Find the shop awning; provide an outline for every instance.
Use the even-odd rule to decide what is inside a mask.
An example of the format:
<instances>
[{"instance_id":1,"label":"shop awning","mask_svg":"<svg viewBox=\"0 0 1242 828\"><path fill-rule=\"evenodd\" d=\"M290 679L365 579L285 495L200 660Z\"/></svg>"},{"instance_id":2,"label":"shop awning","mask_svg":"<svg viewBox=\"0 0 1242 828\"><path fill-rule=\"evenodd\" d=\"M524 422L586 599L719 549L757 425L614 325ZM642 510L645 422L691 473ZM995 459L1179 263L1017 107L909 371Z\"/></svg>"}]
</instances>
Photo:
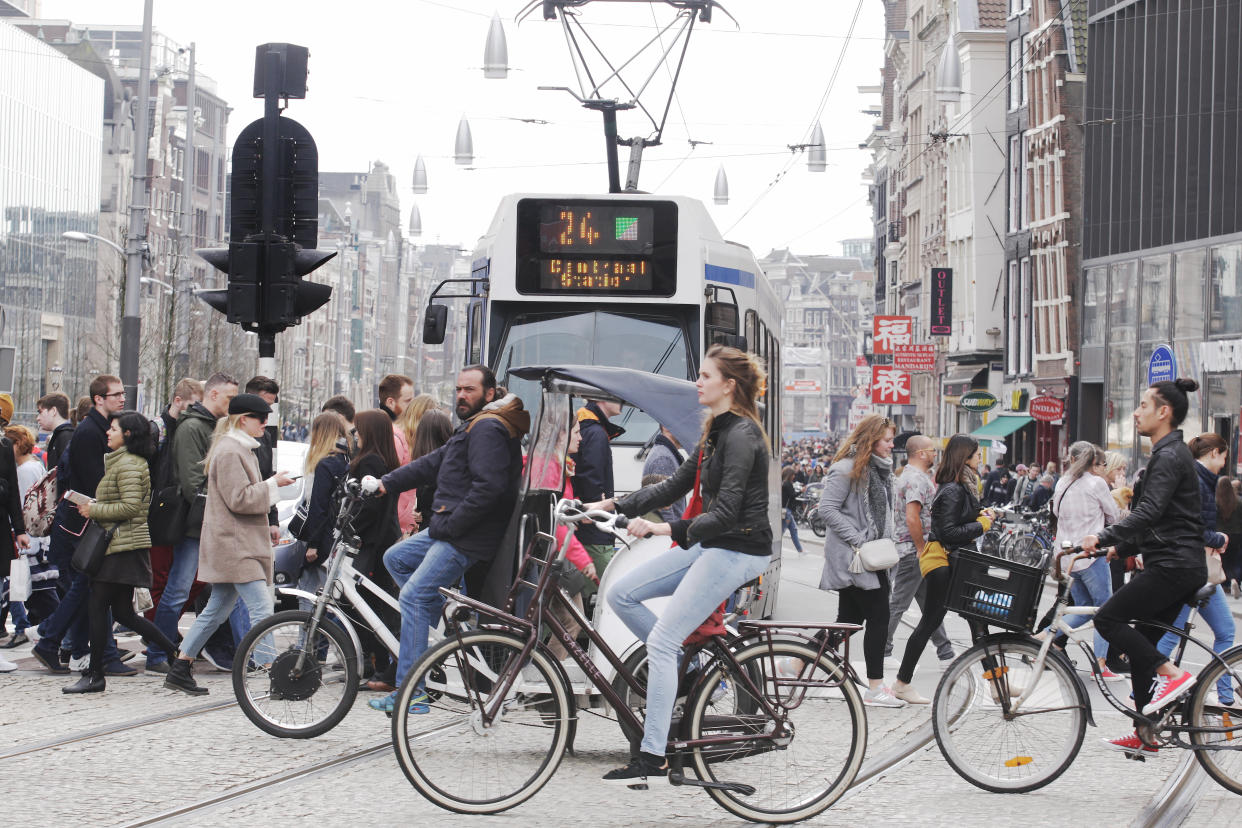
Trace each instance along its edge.
<instances>
[{"instance_id":1,"label":"shop awning","mask_svg":"<svg viewBox=\"0 0 1242 828\"><path fill-rule=\"evenodd\" d=\"M980 428L971 433L971 436L977 439L1002 439L1034 421L1032 417L1023 415L1006 416L1002 415L995 418Z\"/></svg>"}]
</instances>

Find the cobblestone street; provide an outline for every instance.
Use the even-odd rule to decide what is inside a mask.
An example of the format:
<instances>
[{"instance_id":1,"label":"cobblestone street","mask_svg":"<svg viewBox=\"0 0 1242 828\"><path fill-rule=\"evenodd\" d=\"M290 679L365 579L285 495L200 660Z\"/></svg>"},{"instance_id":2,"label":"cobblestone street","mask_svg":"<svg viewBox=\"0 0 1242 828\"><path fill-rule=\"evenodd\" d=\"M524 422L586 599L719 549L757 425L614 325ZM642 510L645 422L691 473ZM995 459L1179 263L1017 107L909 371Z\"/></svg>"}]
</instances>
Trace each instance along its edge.
<instances>
[{"instance_id":1,"label":"cobblestone street","mask_svg":"<svg viewBox=\"0 0 1242 828\"><path fill-rule=\"evenodd\" d=\"M23 648L18 657L22 670L0 677L0 759L9 783L5 801L10 813L39 814L43 824L139 825L149 822L202 826L305 823L341 825L362 821L372 826L489 824L523 826L572 823L605 826L740 824L699 790L660 785L647 792L618 791L599 782L602 773L626 760L626 749L615 722L583 712L573 756L566 756L553 780L527 804L495 817L472 817L444 812L423 800L404 778L389 746L389 719L365 707L366 692L343 722L324 736L309 740L279 740L261 733L243 717L234 702L229 676L199 667L198 677L212 690L209 696L195 700L162 688L160 676L111 679L103 696L63 696L59 689L68 680L41 672ZM1123 732L1128 723L1100 699L1093 699L1096 721L1070 771L1046 788L1021 796L996 796L973 787L954 773L932 742L860 785L810 825L912 825L993 828L999 811L1013 828L1062 824L1085 815L1097 826L1132 825L1168 779L1177 775L1183 755L1167 751L1147 763L1128 762L1099 746L1098 738ZM778 614L785 619L830 618L835 614L835 596L815 590L820 566L816 545L808 544L804 557L787 548ZM898 710L868 708L868 763L911 740L930 715L928 706L911 706ZM1238 799L1204 777L1189 825L1221 824L1237 812ZM934 653L914 681L929 696L937 679ZM949 634L960 648L966 637L965 624L951 615ZM324 771L319 765L345 759Z\"/></svg>"}]
</instances>

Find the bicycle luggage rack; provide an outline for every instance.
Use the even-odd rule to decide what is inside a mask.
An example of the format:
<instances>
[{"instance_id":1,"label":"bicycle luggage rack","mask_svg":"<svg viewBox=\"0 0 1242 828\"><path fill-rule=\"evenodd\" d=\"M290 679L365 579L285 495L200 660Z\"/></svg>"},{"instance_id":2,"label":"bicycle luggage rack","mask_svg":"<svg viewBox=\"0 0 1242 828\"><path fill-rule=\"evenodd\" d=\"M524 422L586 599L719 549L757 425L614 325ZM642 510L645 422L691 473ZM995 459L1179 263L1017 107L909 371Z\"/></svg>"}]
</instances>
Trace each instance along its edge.
<instances>
[{"instance_id":1,"label":"bicycle luggage rack","mask_svg":"<svg viewBox=\"0 0 1242 828\"><path fill-rule=\"evenodd\" d=\"M740 637L761 639L768 647L769 674L775 688L800 688L804 690L813 688L830 689L839 687L846 681L861 683L849 660L849 637L863 629L862 625L845 623L804 622L747 620L737 623ZM797 677L781 677L778 671L774 646L778 640L796 640L816 647L815 663L828 652L842 666L841 679L833 681L813 681L803 677L806 673L809 662L802 666ZM779 705L789 709L795 708L801 704L802 697L795 699L791 692L788 702Z\"/></svg>"}]
</instances>

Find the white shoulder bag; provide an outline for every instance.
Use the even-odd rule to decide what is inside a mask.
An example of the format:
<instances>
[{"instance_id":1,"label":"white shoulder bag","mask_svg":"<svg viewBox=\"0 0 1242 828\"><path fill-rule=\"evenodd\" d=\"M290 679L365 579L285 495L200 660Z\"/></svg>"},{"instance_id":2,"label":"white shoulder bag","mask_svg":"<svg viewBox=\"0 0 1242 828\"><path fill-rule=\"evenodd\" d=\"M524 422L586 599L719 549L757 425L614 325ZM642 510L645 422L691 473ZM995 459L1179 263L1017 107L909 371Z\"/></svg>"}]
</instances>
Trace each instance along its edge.
<instances>
[{"instance_id":1,"label":"white shoulder bag","mask_svg":"<svg viewBox=\"0 0 1242 828\"><path fill-rule=\"evenodd\" d=\"M880 538L863 543L860 547L853 547L855 554L853 560L848 568L849 572L855 574L885 570L897 565L899 556L895 542L888 538Z\"/></svg>"}]
</instances>

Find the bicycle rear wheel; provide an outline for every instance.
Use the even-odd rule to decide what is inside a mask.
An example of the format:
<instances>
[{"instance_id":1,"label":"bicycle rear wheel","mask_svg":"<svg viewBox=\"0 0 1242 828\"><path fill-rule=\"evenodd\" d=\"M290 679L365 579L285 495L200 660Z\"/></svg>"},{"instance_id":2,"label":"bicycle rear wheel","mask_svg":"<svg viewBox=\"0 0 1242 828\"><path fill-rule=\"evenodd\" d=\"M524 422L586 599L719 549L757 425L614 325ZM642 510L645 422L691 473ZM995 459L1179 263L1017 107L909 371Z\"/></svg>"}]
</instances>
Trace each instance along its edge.
<instances>
[{"instance_id":1,"label":"bicycle rear wheel","mask_svg":"<svg viewBox=\"0 0 1242 828\"><path fill-rule=\"evenodd\" d=\"M1212 661L1199 676L1190 704L1188 722L1192 727L1235 728L1242 726L1242 714L1237 709L1219 704L1220 689L1217 682L1226 677L1235 700L1242 698L1242 647L1235 647L1220 655L1228 667L1228 673L1218 662ZM1242 729L1223 733L1190 733L1190 742L1197 746L1211 746L1195 750L1196 759L1207 773L1222 786L1236 794L1242 795ZM1213 692L1217 695L1214 703L1208 703Z\"/></svg>"},{"instance_id":2,"label":"bicycle rear wheel","mask_svg":"<svg viewBox=\"0 0 1242 828\"><path fill-rule=\"evenodd\" d=\"M1043 558L1046 548L1034 535L1026 535L1016 540L1007 556L1010 560L1030 566L1039 566Z\"/></svg>"},{"instance_id":3,"label":"bicycle rear wheel","mask_svg":"<svg viewBox=\"0 0 1242 828\"><path fill-rule=\"evenodd\" d=\"M1043 672L1037 675L1032 668L1041 647L1035 639L1007 635L990 637L970 648L950 665L937 688L932 713L933 728L939 748L950 766L963 778L982 789L998 793L1020 793L1038 789L1060 776L1070 766L1080 749L1085 733L1086 711L1074 673L1061 659L1049 654ZM1028 687L1034 690L1019 710L1006 714L1000 703L1002 692L1016 700Z\"/></svg>"},{"instance_id":4,"label":"bicycle rear wheel","mask_svg":"<svg viewBox=\"0 0 1242 828\"><path fill-rule=\"evenodd\" d=\"M824 520L819 514L817 509L810 513L809 521L809 525L812 531L816 536L821 538L826 536L826 524Z\"/></svg>"},{"instance_id":5,"label":"bicycle rear wheel","mask_svg":"<svg viewBox=\"0 0 1242 828\"><path fill-rule=\"evenodd\" d=\"M252 628L237 648L232 674L234 693L244 714L265 733L282 738L311 738L321 735L336 726L347 714L356 698L359 681L356 656L353 645L343 630L326 617L312 636L307 636L312 614L298 609L272 614Z\"/></svg>"},{"instance_id":6,"label":"bicycle rear wheel","mask_svg":"<svg viewBox=\"0 0 1242 828\"><path fill-rule=\"evenodd\" d=\"M759 691L775 702L778 698L785 711L781 725L789 735L778 742L740 742L695 748L690 752L693 767L700 780L741 782L756 788L752 795L710 788L706 792L731 814L756 822L789 823L807 819L827 809L850 787L861 765L866 747L867 723L861 697L839 663L804 643L789 641L759 642L744 647L736 654L737 664ZM716 661L689 703L687 738L770 733L778 726L731 664ZM815 687L793 687L775 682L779 678L822 683Z\"/></svg>"},{"instance_id":7,"label":"bicycle rear wheel","mask_svg":"<svg viewBox=\"0 0 1242 828\"><path fill-rule=\"evenodd\" d=\"M482 713L497 701L496 686L501 670L518 659L526 639L509 633L481 630L445 640L426 651L402 682L392 718L392 738L397 759L406 777L425 798L446 810L469 814L498 813L523 803L543 787L558 767L566 746L571 722L569 698L558 667L538 648L520 671L500 703L500 712L490 724L484 724ZM411 713L408 708L422 685L433 698L426 713Z\"/></svg>"}]
</instances>

